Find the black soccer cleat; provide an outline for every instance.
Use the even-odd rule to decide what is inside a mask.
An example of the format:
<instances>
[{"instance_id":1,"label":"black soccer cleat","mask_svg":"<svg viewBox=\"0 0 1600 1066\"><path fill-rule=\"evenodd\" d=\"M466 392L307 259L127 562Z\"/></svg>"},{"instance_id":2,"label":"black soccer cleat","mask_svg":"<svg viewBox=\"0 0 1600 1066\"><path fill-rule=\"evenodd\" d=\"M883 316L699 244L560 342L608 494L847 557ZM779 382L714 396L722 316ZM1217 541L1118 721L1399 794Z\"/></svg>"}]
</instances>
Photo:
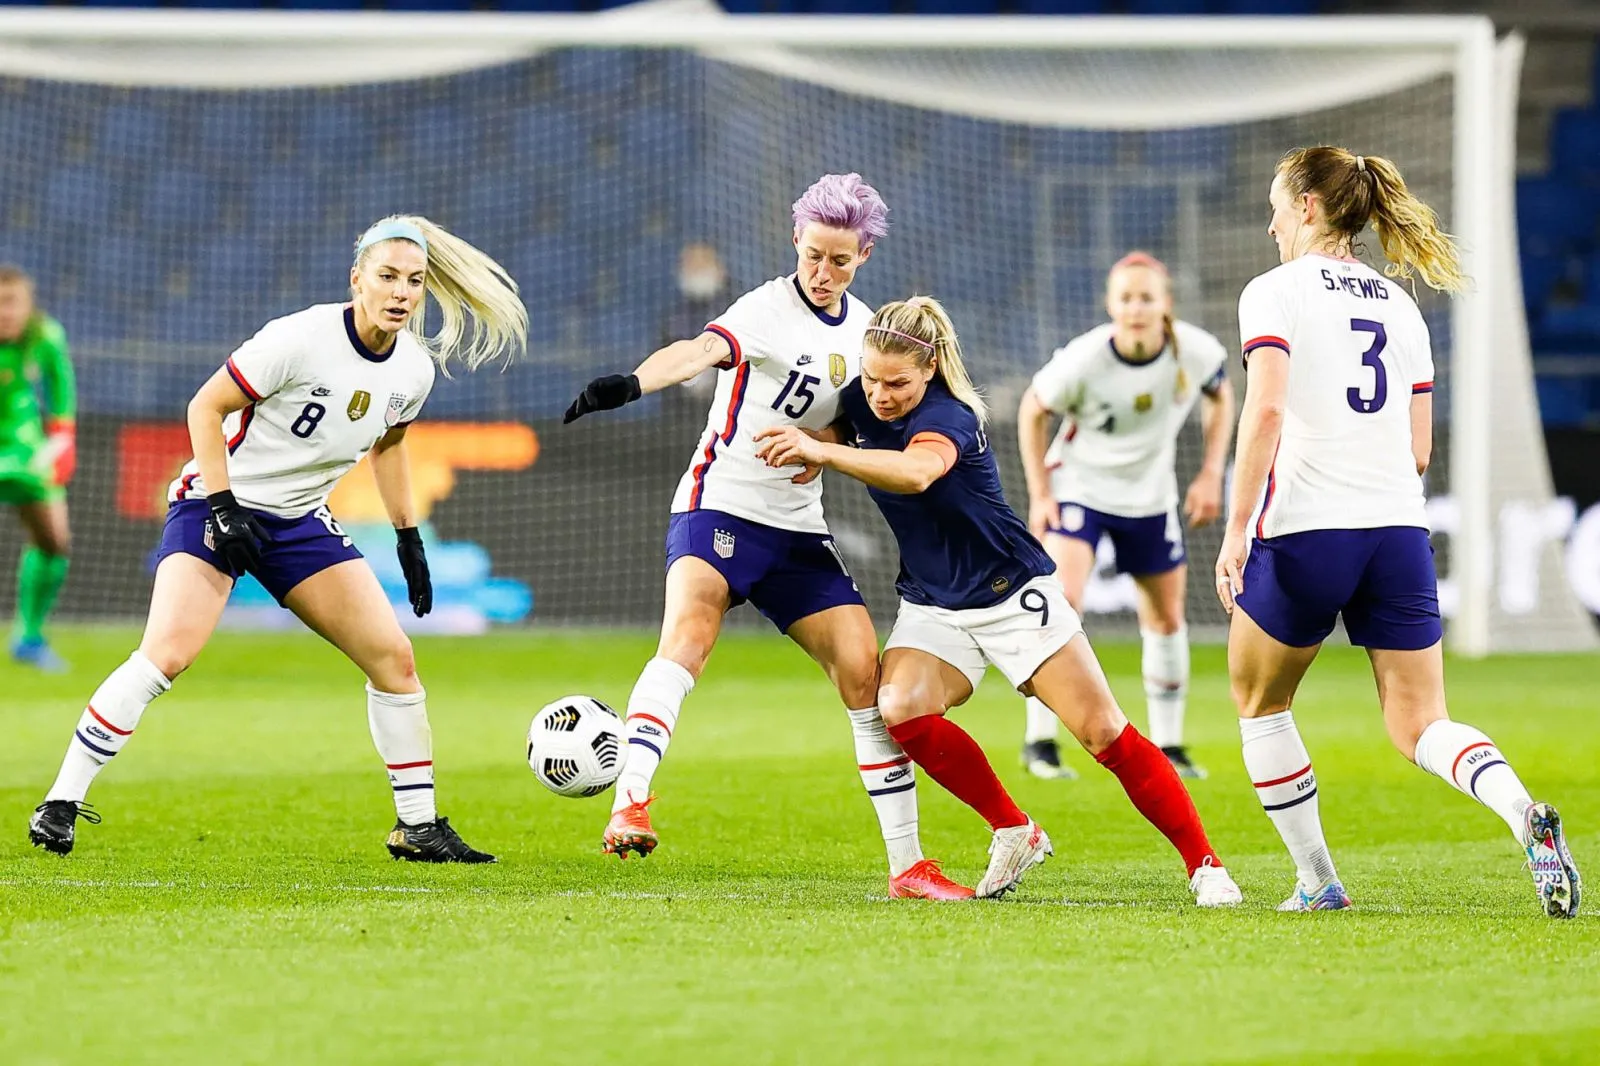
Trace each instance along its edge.
<instances>
[{"instance_id":1,"label":"black soccer cleat","mask_svg":"<svg viewBox=\"0 0 1600 1066\"><path fill-rule=\"evenodd\" d=\"M1203 779L1207 777L1206 771L1194 763L1183 745L1171 745L1160 749L1180 778L1191 779Z\"/></svg>"},{"instance_id":2,"label":"black soccer cleat","mask_svg":"<svg viewBox=\"0 0 1600 1066\"><path fill-rule=\"evenodd\" d=\"M1058 743L1054 739L1029 742L1023 746L1021 759L1023 767L1033 776L1047 780L1072 780L1077 778L1077 773L1070 767L1062 764Z\"/></svg>"},{"instance_id":3,"label":"black soccer cleat","mask_svg":"<svg viewBox=\"0 0 1600 1066\"><path fill-rule=\"evenodd\" d=\"M472 849L450 825L447 818L440 817L436 821L413 826L397 822L387 839L387 847L393 858L416 862L481 864L497 862L495 856Z\"/></svg>"},{"instance_id":4,"label":"black soccer cleat","mask_svg":"<svg viewBox=\"0 0 1600 1066\"><path fill-rule=\"evenodd\" d=\"M75 839L75 820L81 816L88 824L99 824L102 820L100 814L93 810L89 804L63 800L47 801L36 808L29 822L29 839L32 844L55 854L66 855L72 851Z\"/></svg>"}]
</instances>

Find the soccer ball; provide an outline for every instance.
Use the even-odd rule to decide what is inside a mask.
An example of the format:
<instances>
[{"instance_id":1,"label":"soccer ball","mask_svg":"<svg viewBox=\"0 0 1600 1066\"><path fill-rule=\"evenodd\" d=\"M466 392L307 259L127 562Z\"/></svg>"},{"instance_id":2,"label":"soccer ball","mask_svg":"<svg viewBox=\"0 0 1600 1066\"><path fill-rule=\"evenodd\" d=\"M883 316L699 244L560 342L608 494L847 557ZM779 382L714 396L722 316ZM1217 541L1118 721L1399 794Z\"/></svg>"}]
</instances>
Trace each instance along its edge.
<instances>
[{"instance_id":1,"label":"soccer ball","mask_svg":"<svg viewBox=\"0 0 1600 1066\"><path fill-rule=\"evenodd\" d=\"M529 764L537 779L553 792L566 797L586 797L595 795L611 787L620 773L623 761L621 743L622 721L614 710L599 700L583 695L561 697L536 713L529 728L527 749Z\"/></svg>"}]
</instances>

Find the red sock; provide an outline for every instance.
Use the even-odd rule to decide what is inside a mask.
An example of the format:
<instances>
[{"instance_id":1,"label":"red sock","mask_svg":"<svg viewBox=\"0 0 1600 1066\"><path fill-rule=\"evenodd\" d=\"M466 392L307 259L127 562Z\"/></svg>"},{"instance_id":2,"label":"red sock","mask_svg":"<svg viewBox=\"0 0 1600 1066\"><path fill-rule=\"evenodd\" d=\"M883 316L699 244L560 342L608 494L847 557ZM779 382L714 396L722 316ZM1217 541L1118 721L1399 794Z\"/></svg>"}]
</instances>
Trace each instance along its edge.
<instances>
[{"instance_id":1,"label":"red sock","mask_svg":"<svg viewBox=\"0 0 1600 1066\"><path fill-rule=\"evenodd\" d=\"M1138 811L1167 838L1180 853L1191 876L1209 857L1214 865L1221 865L1210 845L1192 799L1164 754L1152 743L1129 724L1112 744L1095 758L1116 776Z\"/></svg>"},{"instance_id":2,"label":"red sock","mask_svg":"<svg viewBox=\"0 0 1600 1066\"><path fill-rule=\"evenodd\" d=\"M1015 804L1000 782L978 744L958 725L942 716L926 715L889 727L890 735L930 777L982 816L994 829L1025 824L1028 818Z\"/></svg>"}]
</instances>

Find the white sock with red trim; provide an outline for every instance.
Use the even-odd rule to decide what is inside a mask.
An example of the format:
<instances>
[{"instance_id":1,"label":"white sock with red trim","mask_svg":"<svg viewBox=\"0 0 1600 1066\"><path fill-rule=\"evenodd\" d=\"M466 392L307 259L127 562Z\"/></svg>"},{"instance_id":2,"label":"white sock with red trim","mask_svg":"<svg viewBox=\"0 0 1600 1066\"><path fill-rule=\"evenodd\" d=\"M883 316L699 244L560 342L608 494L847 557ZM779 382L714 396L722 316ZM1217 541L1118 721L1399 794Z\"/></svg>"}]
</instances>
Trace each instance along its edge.
<instances>
[{"instance_id":1,"label":"white sock with red trim","mask_svg":"<svg viewBox=\"0 0 1600 1066\"><path fill-rule=\"evenodd\" d=\"M430 726L427 716L425 692L399 694L378 691L369 682L366 686L369 726L374 744L385 764L399 821L407 825L420 825L437 820Z\"/></svg>"},{"instance_id":2,"label":"white sock with red trim","mask_svg":"<svg viewBox=\"0 0 1600 1066\"><path fill-rule=\"evenodd\" d=\"M1270 715L1240 719L1244 763L1259 799L1294 860L1300 884L1311 891L1338 877L1321 827L1316 780L1309 757L1289 710Z\"/></svg>"},{"instance_id":3,"label":"white sock with red trim","mask_svg":"<svg viewBox=\"0 0 1600 1066\"><path fill-rule=\"evenodd\" d=\"M885 843L891 877L896 876L923 859L918 830L915 770L910 758L888 732L877 707L846 711L851 721L857 763L863 784L874 806Z\"/></svg>"},{"instance_id":4,"label":"white sock with red trim","mask_svg":"<svg viewBox=\"0 0 1600 1066\"><path fill-rule=\"evenodd\" d=\"M1169 635L1141 628L1142 654L1141 658L1144 687L1147 698L1149 738L1157 747L1164 748L1183 745L1186 700L1190 671L1190 651L1186 626L1181 626Z\"/></svg>"},{"instance_id":5,"label":"white sock with red trim","mask_svg":"<svg viewBox=\"0 0 1600 1066\"><path fill-rule=\"evenodd\" d=\"M657 657L650 660L641 672L629 698L625 730L624 767L616 783L612 809L614 813L635 802L642 802L649 798L651 782L664 756L676 727L682 704L695 685L695 678L682 666L668 659Z\"/></svg>"},{"instance_id":6,"label":"white sock with red trim","mask_svg":"<svg viewBox=\"0 0 1600 1066\"><path fill-rule=\"evenodd\" d=\"M1432 722L1421 734L1415 748L1415 762L1420 768L1439 777L1493 811L1503 819L1519 842L1524 845L1524 814L1532 799L1516 773L1489 737L1474 727L1448 720Z\"/></svg>"},{"instance_id":7,"label":"white sock with red trim","mask_svg":"<svg viewBox=\"0 0 1600 1066\"><path fill-rule=\"evenodd\" d=\"M148 704L171 687L171 683L149 659L136 650L125 662L117 667L97 689L81 716L57 777L46 797L47 801L83 801L95 776L126 744Z\"/></svg>"}]
</instances>

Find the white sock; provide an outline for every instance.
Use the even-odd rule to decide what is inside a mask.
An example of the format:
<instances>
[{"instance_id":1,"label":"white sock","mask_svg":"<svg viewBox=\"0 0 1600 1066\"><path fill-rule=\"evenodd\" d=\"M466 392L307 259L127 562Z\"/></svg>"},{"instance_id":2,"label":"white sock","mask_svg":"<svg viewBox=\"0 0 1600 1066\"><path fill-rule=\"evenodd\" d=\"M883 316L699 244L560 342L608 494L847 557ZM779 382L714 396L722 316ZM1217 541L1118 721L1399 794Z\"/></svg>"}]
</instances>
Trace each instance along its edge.
<instances>
[{"instance_id":1,"label":"white sock","mask_svg":"<svg viewBox=\"0 0 1600 1066\"><path fill-rule=\"evenodd\" d=\"M1439 720L1429 725L1417 740L1414 759L1420 768L1441 778L1490 809L1503 819L1519 842L1524 845L1524 813L1532 801L1520 779L1490 738L1474 727L1448 720Z\"/></svg>"},{"instance_id":2,"label":"white sock","mask_svg":"<svg viewBox=\"0 0 1600 1066\"><path fill-rule=\"evenodd\" d=\"M877 707L846 711L851 721L857 765L863 784L874 806L886 846L891 877L896 876L923 859L919 838L915 772L911 759L890 736Z\"/></svg>"},{"instance_id":3,"label":"white sock","mask_svg":"<svg viewBox=\"0 0 1600 1066\"><path fill-rule=\"evenodd\" d=\"M1158 747L1182 746L1186 699L1190 673L1190 652L1186 627L1180 627L1176 632L1165 635L1142 629L1142 672L1147 702L1150 741Z\"/></svg>"},{"instance_id":4,"label":"white sock","mask_svg":"<svg viewBox=\"0 0 1600 1066\"><path fill-rule=\"evenodd\" d=\"M680 665L670 660L658 657L647 662L632 691L627 707L625 763L616 783L613 812L620 810L631 803L644 801L649 797L651 781L664 756L676 727L682 704L695 685L695 678Z\"/></svg>"},{"instance_id":5,"label":"white sock","mask_svg":"<svg viewBox=\"0 0 1600 1066\"><path fill-rule=\"evenodd\" d=\"M420 825L437 820L430 726L427 716L425 692L402 694L381 692L368 683L366 687L369 725L374 745L385 764L399 821L407 825Z\"/></svg>"},{"instance_id":6,"label":"white sock","mask_svg":"<svg viewBox=\"0 0 1600 1066\"><path fill-rule=\"evenodd\" d=\"M1271 715L1240 719L1244 763L1259 799L1294 860L1300 884L1310 891L1338 877L1326 844L1320 819L1316 780L1308 753L1294 724L1291 711L1287 710Z\"/></svg>"},{"instance_id":7,"label":"white sock","mask_svg":"<svg viewBox=\"0 0 1600 1066\"><path fill-rule=\"evenodd\" d=\"M94 777L126 744L148 704L171 687L171 682L140 652L136 651L101 683L82 714L57 776L45 800L82 802Z\"/></svg>"},{"instance_id":8,"label":"white sock","mask_svg":"<svg viewBox=\"0 0 1600 1066\"><path fill-rule=\"evenodd\" d=\"M1057 740L1060 723L1059 717L1037 697L1026 697L1025 702L1026 723L1025 728L1025 743Z\"/></svg>"}]
</instances>

